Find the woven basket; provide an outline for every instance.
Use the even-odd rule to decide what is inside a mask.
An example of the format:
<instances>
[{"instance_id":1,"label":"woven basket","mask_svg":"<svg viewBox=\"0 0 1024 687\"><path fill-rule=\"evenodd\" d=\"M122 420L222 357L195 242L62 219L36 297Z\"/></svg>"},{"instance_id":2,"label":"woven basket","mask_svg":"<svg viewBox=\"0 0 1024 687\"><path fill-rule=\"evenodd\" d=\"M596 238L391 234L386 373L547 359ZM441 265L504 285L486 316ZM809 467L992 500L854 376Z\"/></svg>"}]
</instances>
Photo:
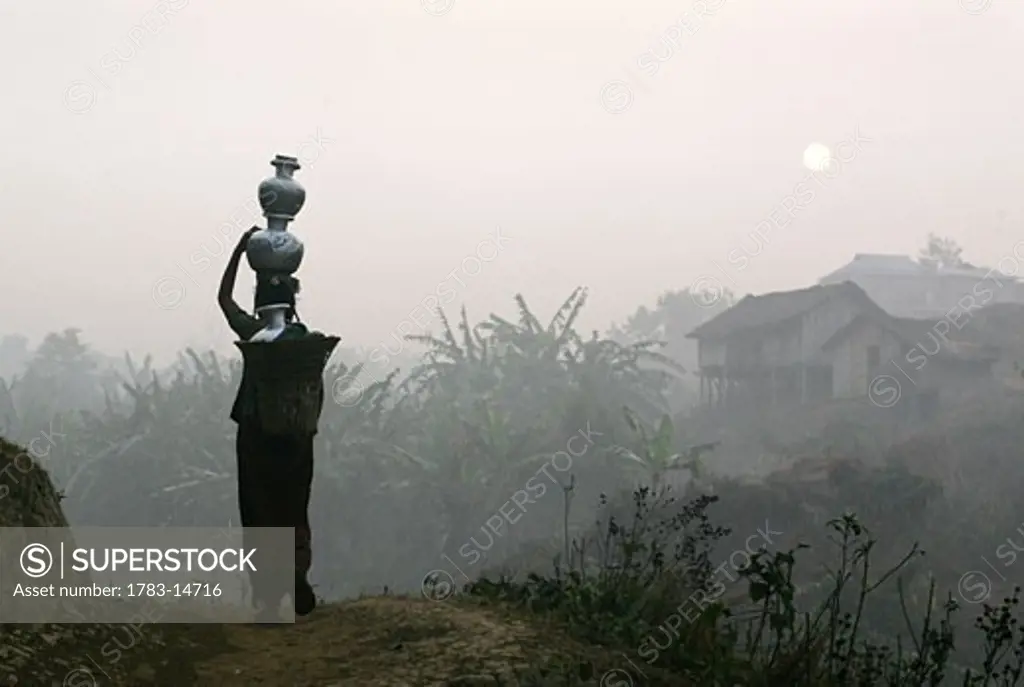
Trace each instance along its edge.
<instances>
[{"instance_id":1,"label":"woven basket","mask_svg":"<svg viewBox=\"0 0 1024 687\"><path fill-rule=\"evenodd\" d=\"M323 396L323 373L329 358L341 338L334 336L312 335L300 339L265 342L234 342L242 354L244 362L244 377L253 397L255 415L262 430L268 434L314 433L317 429Z\"/></svg>"}]
</instances>

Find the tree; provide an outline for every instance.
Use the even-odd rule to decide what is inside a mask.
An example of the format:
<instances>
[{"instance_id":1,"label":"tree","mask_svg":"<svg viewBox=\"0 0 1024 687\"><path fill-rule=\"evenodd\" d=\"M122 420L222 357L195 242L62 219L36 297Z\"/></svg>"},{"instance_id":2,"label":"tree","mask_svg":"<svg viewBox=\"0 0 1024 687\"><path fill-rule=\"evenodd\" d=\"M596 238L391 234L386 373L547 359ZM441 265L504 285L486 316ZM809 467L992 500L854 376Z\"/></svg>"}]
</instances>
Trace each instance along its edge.
<instances>
[{"instance_id":1,"label":"tree","mask_svg":"<svg viewBox=\"0 0 1024 687\"><path fill-rule=\"evenodd\" d=\"M439 311L441 330L436 336L411 336L407 338L428 348L421 365L413 369L404 387L419 401L409 422L417 439L409 445L413 482L436 485L450 538L465 540L476 524L471 515L482 507L494 513L508 497L583 428L592 426L609 443L624 424L619 411L624 404L634 408L641 417L660 417L665 411L664 391L677 366L654 350L649 342L624 344L592 334L586 339L573 327L586 302L587 291L583 287L575 289L545 324L532 312L523 296L516 295L517 317L509 320L496 314L474 325L463 308L456 323ZM599 446L588 454L588 462L596 461L602 450Z\"/></svg>"},{"instance_id":2,"label":"tree","mask_svg":"<svg viewBox=\"0 0 1024 687\"><path fill-rule=\"evenodd\" d=\"M24 335L14 334L0 337L0 378L9 379L23 370L31 355L28 345L28 340Z\"/></svg>"},{"instance_id":3,"label":"tree","mask_svg":"<svg viewBox=\"0 0 1024 687\"><path fill-rule=\"evenodd\" d=\"M686 336L697 327L731 307L735 301L735 296L729 289L723 289L721 293L705 292L693 292L689 289L667 291L659 297L654 310L642 306L621 325L614 326L609 334L615 339L622 342L648 341L655 340L664 342L663 354L688 371L694 371L697 367L697 343ZM697 386L692 375L676 379L668 394L673 410L683 409L697 399Z\"/></svg>"},{"instance_id":4,"label":"tree","mask_svg":"<svg viewBox=\"0 0 1024 687\"><path fill-rule=\"evenodd\" d=\"M735 295L727 288L720 294L694 293L687 289L674 291L667 291L660 296L653 310L642 306L621 325L614 326L611 333L614 338L631 342L643 340L660 340L665 342L664 354L691 370L696 364L696 343L686 338L692 330L731 307L735 301Z\"/></svg>"},{"instance_id":5,"label":"tree","mask_svg":"<svg viewBox=\"0 0 1024 687\"><path fill-rule=\"evenodd\" d=\"M517 294L518 322L495 315L472 327L463 309L457 328L452 326L443 312L438 315L443 328L440 336L411 336L407 339L427 346L424 362L410 373L410 382L434 395L447 393L452 402L462 401L472 404L482 398L500 398L506 406L522 413L522 417L537 415L541 402L559 403L581 392L594 404L604 403L609 409L626 403L645 416L664 412L663 394L672 378L682 370L669 358L652 349L658 344L646 341L624 343L599 337L595 331L589 339L583 339L573 326L586 302L587 290L581 287L574 290L546 326L533 314L522 296Z\"/></svg>"},{"instance_id":6,"label":"tree","mask_svg":"<svg viewBox=\"0 0 1024 687\"><path fill-rule=\"evenodd\" d=\"M102 404L103 396L100 386L100 372L96 355L80 338L81 330L69 328L61 332L48 334L33 353L15 389L15 400L27 411L28 407L50 409L53 413L95 408Z\"/></svg>"},{"instance_id":7,"label":"tree","mask_svg":"<svg viewBox=\"0 0 1024 687\"><path fill-rule=\"evenodd\" d=\"M927 237L925 246L919 251L919 260L924 264L935 267L952 268L970 266L961 257L962 249L953 238L939 236L930 232Z\"/></svg>"}]
</instances>

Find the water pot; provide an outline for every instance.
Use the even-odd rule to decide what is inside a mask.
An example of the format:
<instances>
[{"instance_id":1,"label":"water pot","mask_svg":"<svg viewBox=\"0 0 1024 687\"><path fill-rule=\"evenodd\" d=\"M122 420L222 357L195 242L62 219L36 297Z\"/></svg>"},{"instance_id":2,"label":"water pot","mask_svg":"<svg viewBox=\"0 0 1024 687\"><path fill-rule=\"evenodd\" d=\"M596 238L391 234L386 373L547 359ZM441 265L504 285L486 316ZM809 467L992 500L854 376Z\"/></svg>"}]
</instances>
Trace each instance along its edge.
<instances>
[{"instance_id":1,"label":"water pot","mask_svg":"<svg viewBox=\"0 0 1024 687\"><path fill-rule=\"evenodd\" d=\"M286 327L286 319L285 315L290 306L286 305L275 305L262 307L258 313L265 324L264 328L259 331L248 340L251 342L271 342L276 340L284 331Z\"/></svg>"},{"instance_id":2,"label":"water pot","mask_svg":"<svg viewBox=\"0 0 1024 687\"><path fill-rule=\"evenodd\" d=\"M250 267L257 272L265 271L292 274L298 270L303 257L304 247L301 241L288 230L288 223L293 220L303 206L305 199L305 189L294 178L294 172L301 168L296 157L277 155L271 163L277 172L260 183L258 190L259 203L267 220L267 228L255 232L250 238L246 247L246 254Z\"/></svg>"}]
</instances>

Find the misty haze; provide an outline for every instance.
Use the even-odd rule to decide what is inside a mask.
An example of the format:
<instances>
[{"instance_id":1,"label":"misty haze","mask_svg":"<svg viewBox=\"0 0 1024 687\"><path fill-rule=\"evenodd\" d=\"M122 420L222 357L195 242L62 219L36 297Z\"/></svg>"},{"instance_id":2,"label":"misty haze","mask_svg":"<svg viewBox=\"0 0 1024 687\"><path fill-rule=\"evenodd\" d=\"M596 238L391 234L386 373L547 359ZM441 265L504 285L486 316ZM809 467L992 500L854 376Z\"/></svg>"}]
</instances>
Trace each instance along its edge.
<instances>
[{"instance_id":1,"label":"misty haze","mask_svg":"<svg viewBox=\"0 0 1024 687\"><path fill-rule=\"evenodd\" d=\"M115 0L86 6L13 3L3 9L6 229L0 259L6 293L0 306L0 683L72 687L222 685L842 686L1024 685L1024 639L1017 593L1024 578L1024 514L1018 506L1024 478L1024 210L1019 203L1024 7L1009 0L572 2L202 3L191 0ZM159 561L175 546L256 558L252 572L201 570L187 578L105 577L99 564L64 580L56 539L78 534L102 563L114 548Z\"/></svg>"}]
</instances>

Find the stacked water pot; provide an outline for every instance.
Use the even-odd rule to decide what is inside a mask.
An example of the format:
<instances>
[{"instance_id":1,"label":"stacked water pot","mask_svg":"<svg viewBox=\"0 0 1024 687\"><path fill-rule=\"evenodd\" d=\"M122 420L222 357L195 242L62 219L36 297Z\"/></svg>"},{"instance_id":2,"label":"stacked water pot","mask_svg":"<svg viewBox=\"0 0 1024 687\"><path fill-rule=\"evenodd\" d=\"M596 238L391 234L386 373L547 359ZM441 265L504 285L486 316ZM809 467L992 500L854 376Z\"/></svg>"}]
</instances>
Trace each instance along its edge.
<instances>
[{"instance_id":1,"label":"stacked water pot","mask_svg":"<svg viewBox=\"0 0 1024 687\"><path fill-rule=\"evenodd\" d=\"M263 213L267 220L267 228L256 231L249 239L246 250L247 258L251 268L257 273L257 282L264 282L276 287L288 282L293 274L299 270L304 254L304 245L293 233L288 231L288 225L303 207L306 194L305 189L294 178L294 173L301 168L296 157L277 155L270 164L275 167L275 175L262 181L258 189L258 197ZM285 324L285 314L290 306L287 302L277 303L259 303L256 313L269 325L254 336L252 341L272 341L283 331Z\"/></svg>"},{"instance_id":2,"label":"stacked water pot","mask_svg":"<svg viewBox=\"0 0 1024 687\"><path fill-rule=\"evenodd\" d=\"M243 354L246 375L253 385L257 412L263 429L271 434L316 431L323 398L323 372L330 356L340 338L316 333L299 339L277 340L286 327L286 313L292 304L283 301L257 303L256 313L267 326L248 341L235 343ZM246 254L250 267L257 273L257 282L271 285L267 292L286 291L278 288L290 284L293 275L300 267L304 252L304 245L287 227L305 204L305 190L294 178L294 172L301 168L296 157L277 155L271 163L276 169L275 175L259 183L259 201L268 225L252 234L246 247Z\"/></svg>"}]
</instances>

